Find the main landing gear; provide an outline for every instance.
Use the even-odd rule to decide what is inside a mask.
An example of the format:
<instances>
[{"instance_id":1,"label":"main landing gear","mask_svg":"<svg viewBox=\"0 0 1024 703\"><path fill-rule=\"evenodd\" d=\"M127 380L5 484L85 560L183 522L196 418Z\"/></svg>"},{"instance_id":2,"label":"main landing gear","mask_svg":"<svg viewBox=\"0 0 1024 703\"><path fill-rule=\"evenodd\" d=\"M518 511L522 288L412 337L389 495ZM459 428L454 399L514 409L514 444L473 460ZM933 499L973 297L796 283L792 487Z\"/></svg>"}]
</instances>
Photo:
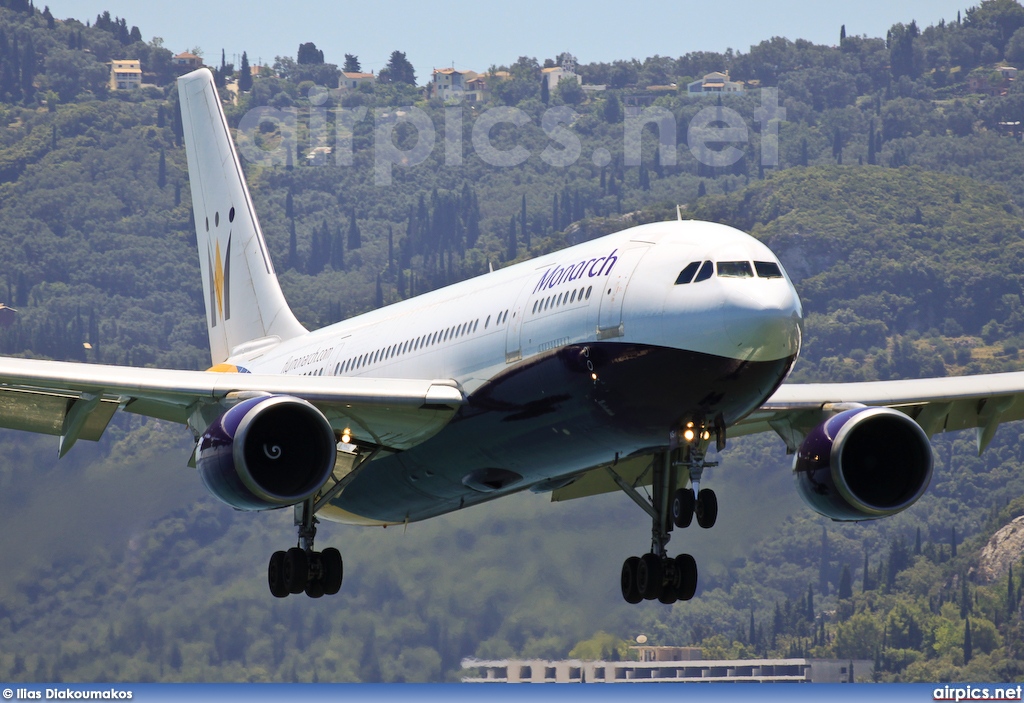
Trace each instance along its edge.
<instances>
[{"instance_id":1,"label":"main landing gear","mask_svg":"<svg viewBox=\"0 0 1024 703\"><path fill-rule=\"evenodd\" d=\"M268 568L268 580L271 594L281 599L291 594L305 593L312 598L336 594L340 589L343 578L343 562L340 552L334 548L329 548L320 553L313 550L317 519L313 513L314 502L312 498L295 507L297 523L299 527L299 545L286 551L277 551L271 556Z\"/></svg>"},{"instance_id":2,"label":"main landing gear","mask_svg":"<svg viewBox=\"0 0 1024 703\"><path fill-rule=\"evenodd\" d=\"M360 468L375 458L380 448L372 448L362 453L351 442L348 429L338 435L339 449L332 481L316 495L294 506L295 524L298 528L298 545L286 551L277 551L271 557L268 567L268 582L272 595L279 598L304 592L313 599L336 594L342 585L344 571L342 556L336 548L329 548L320 552L314 551L314 541L318 520L315 514L337 496L354 477Z\"/></svg>"},{"instance_id":3,"label":"main landing gear","mask_svg":"<svg viewBox=\"0 0 1024 703\"><path fill-rule=\"evenodd\" d=\"M710 529L716 522L718 509L716 496L712 490L699 488L704 468L717 465L704 459L713 432L702 423L688 422L681 432L671 434L669 450L654 455L652 466L653 499L649 501L610 467L608 471L620 488L652 517L652 544L650 552L640 557L628 557L622 567L620 584L623 598L633 605L644 600L656 600L668 604L693 598L698 582L698 571L694 558L686 553L672 558L668 556L666 546L674 527L684 528L689 526L695 516L700 527ZM714 429L719 448L724 448L724 426L716 422ZM688 478L691 486L676 488Z\"/></svg>"}]
</instances>

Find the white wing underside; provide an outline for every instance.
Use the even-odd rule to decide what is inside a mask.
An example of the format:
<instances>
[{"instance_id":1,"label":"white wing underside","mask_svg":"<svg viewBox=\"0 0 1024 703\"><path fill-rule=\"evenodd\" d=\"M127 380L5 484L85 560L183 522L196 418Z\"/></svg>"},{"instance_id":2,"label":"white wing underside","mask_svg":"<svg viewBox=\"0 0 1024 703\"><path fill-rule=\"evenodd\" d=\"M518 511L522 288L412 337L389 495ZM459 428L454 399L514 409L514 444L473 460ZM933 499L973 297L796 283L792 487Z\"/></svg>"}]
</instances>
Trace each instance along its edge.
<instances>
[{"instance_id":1,"label":"white wing underside","mask_svg":"<svg viewBox=\"0 0 1024 703\"><path fill-rule=\"evenodd\" d=\"M60 455L65 454L77 439L98 440L117 409L184 424L207 407L220 407L236 399L258 394L288 395L305 399L320 409L337 431L348 428L355 439L391 450L406 449L428 439L445 426L465 399L455 381L270 375L170 370L4 358L0 359L0 427L61 436Z\"/></svg>"},{"instance_id":2,"label":"white wing underside","mask_svg":"<svg viewBox=\"0 0 1024 703\"><path fill-rule=\"evenodd\" d=\"M758 409L727 430L729 438L773 431L784 441L789 453L795 452L808 432L846 404L891 407L908 415L920 425L929 437L937 433L975 428L979 455L989 445L1001 423L1024 419L1024 372L892 381L818 384L784 384ZM592 470L571 484L552 493L552 500L561 501L620 489L606 470ZM642 456L619 462L614 469L620 477L637 486L650 484L650 456Z\"/></svg>"}]
</instances>

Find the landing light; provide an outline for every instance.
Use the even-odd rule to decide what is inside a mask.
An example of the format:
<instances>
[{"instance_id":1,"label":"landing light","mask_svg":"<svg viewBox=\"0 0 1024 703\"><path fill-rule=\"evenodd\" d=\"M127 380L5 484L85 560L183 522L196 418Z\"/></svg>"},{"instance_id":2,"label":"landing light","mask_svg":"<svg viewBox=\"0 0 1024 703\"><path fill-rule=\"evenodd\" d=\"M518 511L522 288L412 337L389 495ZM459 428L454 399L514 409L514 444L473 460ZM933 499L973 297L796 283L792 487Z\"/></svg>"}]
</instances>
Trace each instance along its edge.
<instances>
[{"instance_id":1,"label":"landing light","mask_svg":"<svg viewBox=\"0 0 1024 703\"><path fill-rule=\"evenodd\" d=\"M597 374L596 373L592 373L592 380L596 381L598 378Z\"/></svg>"},{"instance_id":2,"label":"landing light","mask_svg":"<svg viewBox=\"0 0 1024 703\"><path fill-rule=\"evenodd\" d=\"M702 440L706 441L710 439L710 432L707 430L703 430L702 435L701 434Z\"/></svg>"},{"instance_id":3,"label":"landing light","mask_svg":"<svg viewBox=\"0 0 1024 703\"><path fill-rule=\"evenodd\" d=\"M692 442L695 436L694 432L691 428L687 428L683 433L684 439L688 442Z\"/></svg>"},{"instance_id":4,"label":"landing light","mask_svg":"<svg viewBox=\"0 0 1024 703\"><path fill-rule=\"evenodd\" d=\"M345 428L342 433L341 440L342 444L349 444L351 441L351 433L349 428Z\"/></svg>"}]
</instances>

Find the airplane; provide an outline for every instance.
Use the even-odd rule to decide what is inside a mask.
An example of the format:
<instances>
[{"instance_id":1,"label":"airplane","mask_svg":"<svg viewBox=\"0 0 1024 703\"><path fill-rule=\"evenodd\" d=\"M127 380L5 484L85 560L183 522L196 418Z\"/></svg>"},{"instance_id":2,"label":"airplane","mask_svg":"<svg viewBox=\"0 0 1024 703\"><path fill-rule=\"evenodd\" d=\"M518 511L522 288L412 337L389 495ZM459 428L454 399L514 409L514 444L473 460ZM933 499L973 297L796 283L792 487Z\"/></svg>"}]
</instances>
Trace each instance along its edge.
<instances>
[{"instance_id":1,"label":"airplane","mask_svg":"<svg viewBox=\"0 0 1024 703\"><path fill-rule=\"evenodd\" d=\"M834 520L853 521L887 517L909 507L927 491L933 465L929 437L937 432L977 428L979 453L988 445L1000 423L1024 418L1024 373L847 384L785 384L801 347L802 306L791 279L770 248L739 230L716 223L676 220L634 227L377 309L312 332L303 328L284 300L210 71L202 68L177 79L212 362L207 372L0 358L0 427L57 435L62 457L81 439L98 441L116 410L184 424L196 440L190 464L211 494L237 511L294 510L297 546L272 553L266 573L274 597L303 593L314 598L339 592L345 571L338 548L313 548L320 520L361 525L405 525L529 489L565 501L620 489L648 514L652 524L650 550L623 563L619 587L626 602L688 600L697 589L698 567L690 554L669 555L668 544L674 530L715 525L718 497L702 481L712 443L720 452L729 438L762 432L776 432L793 456L796 488L809 507Z\"/></svg>"}]
</instances>

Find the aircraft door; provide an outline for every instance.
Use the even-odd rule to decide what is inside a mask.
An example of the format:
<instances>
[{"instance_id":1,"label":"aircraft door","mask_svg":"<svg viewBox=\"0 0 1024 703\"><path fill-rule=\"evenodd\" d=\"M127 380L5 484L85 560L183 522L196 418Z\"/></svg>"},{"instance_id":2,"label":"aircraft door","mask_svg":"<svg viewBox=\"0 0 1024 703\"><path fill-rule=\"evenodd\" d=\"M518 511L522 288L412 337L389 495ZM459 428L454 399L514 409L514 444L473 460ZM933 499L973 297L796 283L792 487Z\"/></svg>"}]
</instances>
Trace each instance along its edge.
<instances>
[{"instance_id":1,"label":"aircraft door","mask_svg":"<svg viewBox=\"0 0 1024 703\"><path fill-rule=\"evenodd\" d=\"M522 358L521 333L525 314L525 302L529 299L530 293L531 278L526 278L517 296L515 304L509 313L506 336L506 363L514 363Z\"/></svg>"},{"instance_id":2,"label":"aircraft door","mask_svg":"<svg viewBox=\"0 0 1024 703\"><path fill-rule=\"evenodd\" d=\"M599 289L601 294L597 332L597 340L624 336L622 316L623 300L631 276L640 260L650 248L650 243L632 242L618 254L618 261L604 283L604 287Z\"/></svg>"}]
</instances>

